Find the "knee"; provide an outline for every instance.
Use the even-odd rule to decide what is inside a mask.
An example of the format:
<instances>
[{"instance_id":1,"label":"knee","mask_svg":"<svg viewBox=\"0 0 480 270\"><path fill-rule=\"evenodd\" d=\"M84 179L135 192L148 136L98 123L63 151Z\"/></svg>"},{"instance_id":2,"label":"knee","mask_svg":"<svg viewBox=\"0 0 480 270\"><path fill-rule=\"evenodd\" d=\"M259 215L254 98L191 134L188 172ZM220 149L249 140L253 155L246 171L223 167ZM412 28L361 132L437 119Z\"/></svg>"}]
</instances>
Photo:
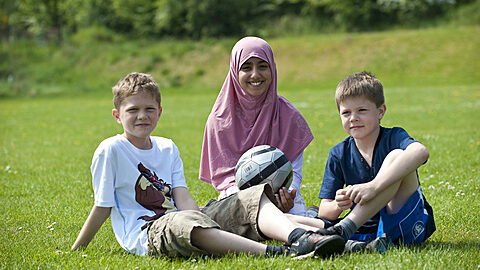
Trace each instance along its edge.
<instances>
[{"instance_id":1,"label":"knee","mask_svg":"<svg viewBox=\"0 0 480 270\"><path fill-rule=\"evenodd\" d=\"M396 159L396 158L402 154L404 150L400 149L394 149L385 157L384 162L390 163Z\"/></svg>"}]
</instances>

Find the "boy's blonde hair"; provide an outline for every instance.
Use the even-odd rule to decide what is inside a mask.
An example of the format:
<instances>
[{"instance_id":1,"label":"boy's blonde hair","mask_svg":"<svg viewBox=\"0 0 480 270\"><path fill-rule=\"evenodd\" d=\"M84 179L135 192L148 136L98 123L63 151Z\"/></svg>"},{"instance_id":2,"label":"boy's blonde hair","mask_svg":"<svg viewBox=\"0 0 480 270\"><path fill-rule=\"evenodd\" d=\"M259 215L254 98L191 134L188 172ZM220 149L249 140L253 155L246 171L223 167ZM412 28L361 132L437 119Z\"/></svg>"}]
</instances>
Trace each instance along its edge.
<instances>
[{"instance_id":1,"label":"boy's blonde hair","mask_svg":"<svg viewBox=\"0 0 480 270\"><path fill-rule=\"evenodd\" d=\"M339 109L340 103L346 99L352 97L364 97L376 104L377 108L378 107L385 103L383 91L383 87L380 81L372 74L366 71L365 71L348 76L348 77L343 80L339 83L336 89L335 98L337 109Z\"/></svg>"},{"instance_id":2,"label":"boy's blonde hair","mask_svg":"<svg viewBox=\"0 0 480 270\"><path fill-rule=\"evenodd\" d=\"M151 75L142 73L133 72L127 75L123 78L119 80L117 84L112 88L114 105L117 110L119 110L121 104L126 97L130 96L143 92L151 94L154 99L158 102L159 106L161 106L161 96L158 85L154 80Z\"/></svg>"}]
</instances>

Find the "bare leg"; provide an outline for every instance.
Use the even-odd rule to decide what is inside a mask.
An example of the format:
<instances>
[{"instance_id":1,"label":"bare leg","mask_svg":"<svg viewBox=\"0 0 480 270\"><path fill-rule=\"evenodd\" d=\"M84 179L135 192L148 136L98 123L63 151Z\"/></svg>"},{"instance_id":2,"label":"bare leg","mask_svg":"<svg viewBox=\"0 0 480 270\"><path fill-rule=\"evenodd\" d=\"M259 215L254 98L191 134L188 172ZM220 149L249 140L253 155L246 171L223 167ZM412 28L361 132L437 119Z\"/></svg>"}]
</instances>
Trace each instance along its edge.
<instances>
[{"instance_id":1,"label":"bare leg","mask_svg":"<svg viewBox=\"0 0 480 270\"><path fill-rule=\"evenodd\" d=\"M289 215L285 214L278 209L268 198L264 193L261 198L259 209L258 218L258 226L261 232L266 236L273 239L282 241L287 243L289 234L296 228L303 228L307 230L312 230L314 231L318 229L318 227L314 227L298 223L290 219Z\"/></svg>"},{"instance_id":2,"label":"bare leg","mask_svg":"<svg viewBox=\"0 0 480 270\"><path fill-rule=\"evenodd\" d=\"M386 206L387 213L392 214L398 212L409 198L416 190L418 187L418 179L415 170L413 172L407 175L402 179L400 179L382 191L374 198L363 205L357 205L348 216L358 227L362 225L385 206ZM402 150L394 150L386 157L378 174L379 174L384 170L388 170L389 167Z\"/></svg>"},{"instance_id":3,"label":"bare leg","mask_svg":"<svg viewBox=\"0 0 480 270\"><path fill-rule=\"evenodd\" d=\"M193 229L192 234L192 244L197 247L211 254L218 255L223 255L229 253L245 253L257 255L265 254L266 249L266 245L222 230L214 228L202 228L198 227Z\"/></svg>"},{"instance_id":4,"label":"bare leg","mask_svg":"<svg viewBox=\"0 0 480 270\"><path fill-rule=\"evenodd\" d=\"M313 218L306 217L293 215L289 214L285 214L291 221L297 224L301 227L308 230L315 230L319 228L324 228L324 223L322 220Z\"/></svg>"},{"instance_id":5,"label":"bare leg","mask_svg":"<svg viewBox=\"0 0 480 270\"><path fill-rule=\"evenodd\" d=\"M308 226L304 225L300 227L298 223L292 222L290 218L282 212L269 200L265 194L262 194L257 221L259 230L266 236L273 239L282 241L288 244L291 244L290 250L287 252L291 255L320 256L329 256L333 254L342 252L345 245L343 239L338 236L323 236L316 233L315 232L318 228ZM307 232L301 229L306 227Z\"/></svg>"}]
</instances>

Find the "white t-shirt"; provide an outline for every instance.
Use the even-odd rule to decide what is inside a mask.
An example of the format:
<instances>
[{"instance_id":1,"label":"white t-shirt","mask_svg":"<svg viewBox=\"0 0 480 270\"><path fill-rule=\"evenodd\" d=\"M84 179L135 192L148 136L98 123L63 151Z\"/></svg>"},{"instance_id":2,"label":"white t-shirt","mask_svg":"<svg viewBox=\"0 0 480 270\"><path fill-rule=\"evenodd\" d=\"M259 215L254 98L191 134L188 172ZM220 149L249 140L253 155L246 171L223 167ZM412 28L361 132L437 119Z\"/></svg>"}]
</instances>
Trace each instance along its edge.
<instances>
[{"instance_id":1,"label":"white t-shirt","mask_svg":"<svg viewBox=\"0 0 480 270\"><path fill-rule=\"evenodd\" d=\"M95 205L101 207L112 207L111 222L117 240L121 246L129 252L140 255L146 255L148 250L146 225L149 221L157 219L169 212L176 211L173 200L171 200L171 189L178 187L186 187L185 178L183 172L183 164L176 146L170 139L151 136L152 148L148 150L142 150L135 147L123 135L116 135L101 142L94 154L91 167L93 187L95 196Z\"/></svg>"}]
</instances>

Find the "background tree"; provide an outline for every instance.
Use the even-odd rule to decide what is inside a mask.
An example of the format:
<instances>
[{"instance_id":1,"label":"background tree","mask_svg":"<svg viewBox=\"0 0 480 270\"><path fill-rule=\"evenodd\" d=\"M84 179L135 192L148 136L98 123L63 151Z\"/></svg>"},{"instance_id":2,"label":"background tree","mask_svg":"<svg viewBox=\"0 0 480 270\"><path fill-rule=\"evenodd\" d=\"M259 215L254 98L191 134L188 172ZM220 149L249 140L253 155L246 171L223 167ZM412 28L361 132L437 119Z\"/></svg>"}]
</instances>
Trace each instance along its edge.
<instances>
[{"instance_id":1,"label":"background tree","mask_svg":"<svg viewBox=\"0 0 480 270\"><path fill-rule=\"evenodd\" d=\"M402 26L415 27L425 22L430 22L466 4L473 3L480 3L480 0L241 0L69 0L0 0L0 36L22 36L29 35L41 40L58 40L87 28L100 27L119 34L137 38L161 38L168 37L197 39L207 37L258 35L264 36L282 34L286 31L297 33L303 29L308 29L312 32L333 31L364 31L385 29L394 26Z\"/></svg>"}]
</instances>

